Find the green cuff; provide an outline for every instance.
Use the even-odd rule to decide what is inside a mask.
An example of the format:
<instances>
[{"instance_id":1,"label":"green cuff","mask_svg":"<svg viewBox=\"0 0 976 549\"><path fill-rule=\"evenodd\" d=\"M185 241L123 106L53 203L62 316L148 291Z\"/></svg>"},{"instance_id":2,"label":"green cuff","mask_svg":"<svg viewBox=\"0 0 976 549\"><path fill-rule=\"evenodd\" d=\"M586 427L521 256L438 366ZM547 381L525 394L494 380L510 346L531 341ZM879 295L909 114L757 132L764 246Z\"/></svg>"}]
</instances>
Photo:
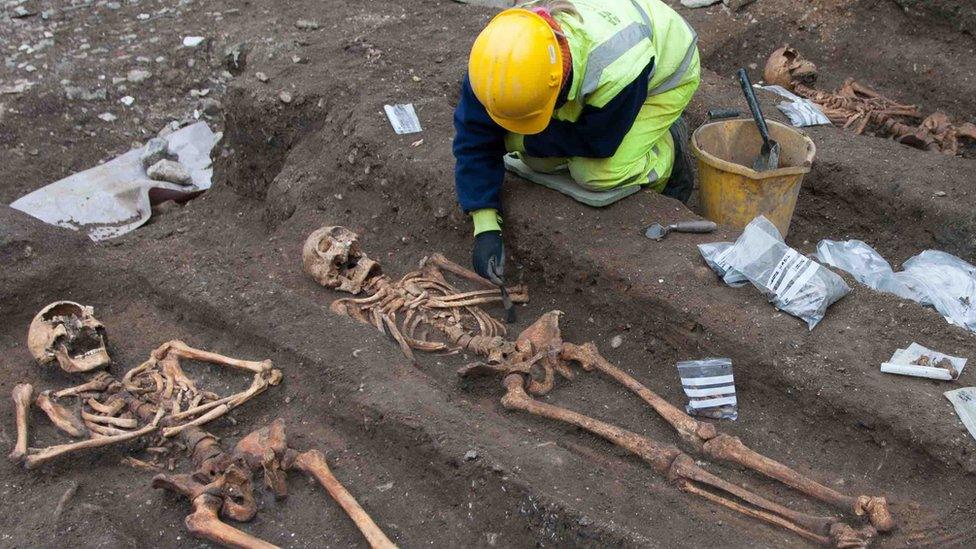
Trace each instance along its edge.
<instances>
[{"instance_id":1,"label":"green cuff","mask_svg":"<svg viewBox=\"0 0 976 549\"><path fill-rule=\"evenodd\" d=\"M486 208L473 211L470 213L474 226L474 235L490 231L500 231L502 219L497 210L492 208Z\"/></svg>"},{"instance_id":2,"label":"green cuff","mask_svg":"<svg viewBox=\"0 0 976 549\"><path fill-rule=\"evenodd\" d=\"M507 152L524 152L524 135L510 132L505 135L504 141Z\"/></svg>"}]
</instances>

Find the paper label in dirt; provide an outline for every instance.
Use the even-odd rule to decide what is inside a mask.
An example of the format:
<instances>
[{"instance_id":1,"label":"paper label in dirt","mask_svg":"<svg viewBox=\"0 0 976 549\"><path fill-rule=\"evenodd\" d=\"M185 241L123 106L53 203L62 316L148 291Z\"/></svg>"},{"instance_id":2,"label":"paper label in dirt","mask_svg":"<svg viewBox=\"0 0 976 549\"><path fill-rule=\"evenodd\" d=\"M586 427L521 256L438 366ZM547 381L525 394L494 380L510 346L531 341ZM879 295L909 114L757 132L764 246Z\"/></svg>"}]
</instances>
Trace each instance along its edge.
<instances>
[{"instance_id":1,"label":"paper label in dirt","mask_svg":"<svg viewBox=\"0 0 976 549\"><path fill-rule=\"evenodd\" d=\"M952 404L957 414L971 435L976 439L976 387L968 387L946 392L943 394Z\"/></svg>"},{"instance_id":2,"label":"paper label in dirt","mask_svg":"<svg viewBox=\"0 0 976 549\"><path fill-rule=\"evenodd\" d=\"M384 105L385 112L396 134L400 135L407 134L418 133L422 131L420 123L412 104L398 104L394 105Z\"/></svg>"}]
</instances>

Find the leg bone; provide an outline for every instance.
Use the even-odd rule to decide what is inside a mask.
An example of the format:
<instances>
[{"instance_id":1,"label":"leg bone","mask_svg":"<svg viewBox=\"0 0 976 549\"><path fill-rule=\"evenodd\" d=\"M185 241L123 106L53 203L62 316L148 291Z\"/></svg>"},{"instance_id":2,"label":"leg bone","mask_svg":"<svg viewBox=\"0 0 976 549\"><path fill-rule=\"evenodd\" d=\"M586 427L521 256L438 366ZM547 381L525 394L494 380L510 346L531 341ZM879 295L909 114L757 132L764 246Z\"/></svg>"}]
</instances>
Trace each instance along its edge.
<instances>
[{"instance_id":1,"label":"leg bone","mask_svg":"<svg viewBox=\"0 0 976 549\"><path fill-rule=\"evenodd\" d=\"M778 462L749 449L738 438L718 433L713 424L698 421L671 404L602 357L592 343L579 346L567 343L563 345L561 359L579 362L586 371L595 369L607 375L636 394L647 403L678 432L680 437L694 448L712 458L733 462L777 480L807 495L859 516L867 516L874 528L881 532L890 531L896 525L884 497L859 496L855 497L842 494L813 480Z\"/></svg>"},{"instance_id":2,"label":"leg bone","mask_svg":"<svg viewBox=\"0 0 976 549\"><path fill-rule=\"evenodd\" d=\"M221 521L218 516L222 503L222 498L209 494L201 494L193 499L193 513L185 519L185 523L191 534L199 538L206 539L222 546L240 549L278 549L276 546L233 527Z\"/></svg>"},{"instance_id":3,"label":"leg bone","mask_svg":"<svg viewBox=\"0 0 976 549\"><path fill-rule=\"evenodd\" d=\"M826 535L838 520L831 517L818 517L794 511L768 500L741 487L723 480L697 466L692 459L674 446L662 444L637 434L564 408L537 401L524 391L524 381L521 374L511 374L504 379L506 393L502 400L503 406L508 409L516 409L547 418L565 422L593 433L633 453L648 463L657 472L668 475L672 480L687 480L709 485L746 502L759 510L749 515L759 518L768 514L778 515L781 520L768 522L782 526L784 520L794 525L790 530L821 531Z\"/></svg>"},{"instance_id":4,"label":"leg bone","mask_svg":"<svg viewBox=\"0 0 976 549\"><path fill-rule=\"evenodd\" d=\"M311 450L294 456L291 466L313 476L344 510L360 530L373 549L395 549L396 547L386 536L343 485L335 478L327 464L324 455L319 450Z\"/></svg>"}]
</instances>

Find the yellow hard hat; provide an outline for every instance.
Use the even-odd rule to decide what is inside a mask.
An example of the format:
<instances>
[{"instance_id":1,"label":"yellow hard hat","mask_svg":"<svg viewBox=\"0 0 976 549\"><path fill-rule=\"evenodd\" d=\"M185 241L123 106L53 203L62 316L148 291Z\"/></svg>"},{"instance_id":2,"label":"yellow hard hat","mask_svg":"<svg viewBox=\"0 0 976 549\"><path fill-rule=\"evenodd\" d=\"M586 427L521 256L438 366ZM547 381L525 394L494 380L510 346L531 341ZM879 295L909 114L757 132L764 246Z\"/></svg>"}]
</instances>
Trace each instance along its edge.
<instances>
[{"instance_id":1,"label":"yellow hard hat","mask_svg":"<svg viewBox=\"0 0 976 549\"><path fill-rule=\"evenodd\" d=\"M468 69L471 86L476 96L496 123L509 131L526 135L540 133L549 124L563 81L563 66L562 53L556 34L543 17L527 9L511 8L496 15L479 35L472 46Z\"/></svg>"}]
</instances>

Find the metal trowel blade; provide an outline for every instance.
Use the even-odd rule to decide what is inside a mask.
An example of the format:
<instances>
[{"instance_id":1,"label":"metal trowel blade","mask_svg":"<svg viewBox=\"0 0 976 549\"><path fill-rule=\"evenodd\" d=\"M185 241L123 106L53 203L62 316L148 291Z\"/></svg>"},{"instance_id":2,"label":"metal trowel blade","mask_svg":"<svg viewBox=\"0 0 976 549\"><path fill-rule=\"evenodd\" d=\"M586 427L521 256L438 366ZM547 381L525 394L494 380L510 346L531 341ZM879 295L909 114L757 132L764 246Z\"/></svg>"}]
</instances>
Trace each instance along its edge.
<instances>
[{"instance_id":1,"label":"metal trowel blade","mask_svg":"<svg viewBox=\"0 0 976 549\"><path fill-rule=\"evenodd\" d=\"M776 141L770 140L770 147L763 146L760 154L755 159L753 169L760 172L778 169L779 167L780 146Z\"/></svg>"},{"instance_id":2,"label":"metal trowel blade","mask_svg":"<svg viewBox=\"0 0 976 549\"><path fill-rule=\"evenodd\" d=\"M659 240L663 239L667 232L661 224L655 223L648 227L644 233L647 238L660 241Z\"/></svg>"}]
</instances>

